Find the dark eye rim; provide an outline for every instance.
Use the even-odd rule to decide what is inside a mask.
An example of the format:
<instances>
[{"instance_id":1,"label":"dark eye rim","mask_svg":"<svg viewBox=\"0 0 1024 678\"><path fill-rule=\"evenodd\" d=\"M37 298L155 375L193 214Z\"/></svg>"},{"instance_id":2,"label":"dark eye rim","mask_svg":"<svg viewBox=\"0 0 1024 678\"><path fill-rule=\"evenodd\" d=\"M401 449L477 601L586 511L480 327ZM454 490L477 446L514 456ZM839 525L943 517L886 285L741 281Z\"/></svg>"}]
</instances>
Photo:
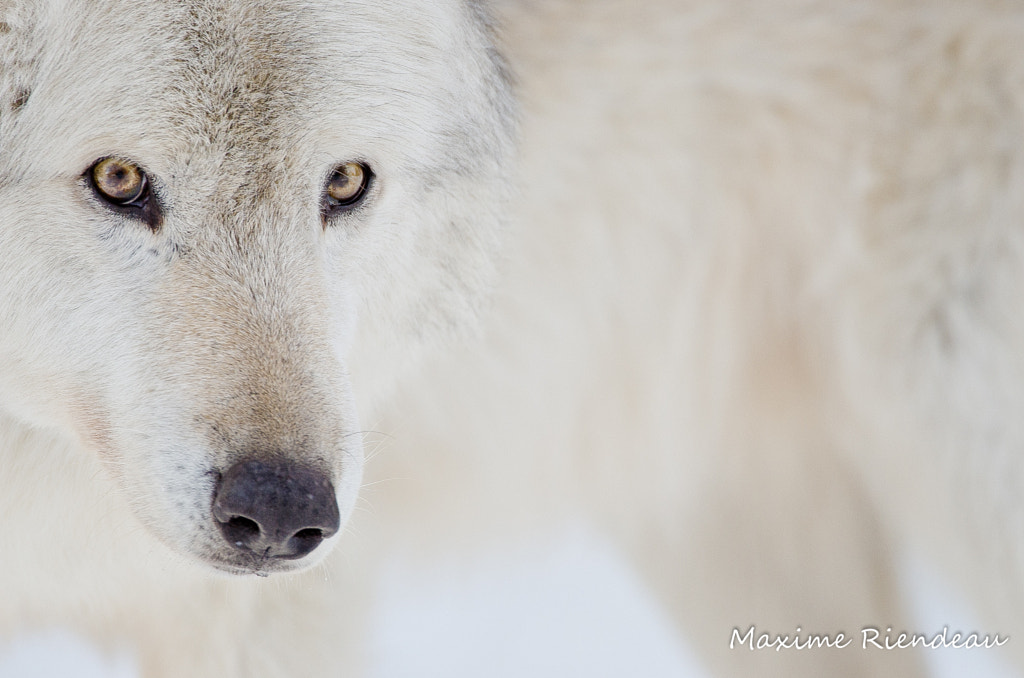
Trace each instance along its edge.
<instances>
[{"instance_id":1,"label":"dark eye rim","mask_svg":"<svg viewBox=\"0 0 1024 678\"><path fill-rule=\"evenodd\" d=\"M369 164L362 160L351 160L336 165L327 177L324 183L322 192L323 200L323 214L325 219L353 210L364 202L375 182L376 176ZM359 191L350 198L344 201L339 201L329 195L327 188L331 180L347 164L356 164L361 167L364 177Z\"/></svg>"},{"instance_id":2,"label":"dark eye rim","mask_svg":"<svg viewBox=\"0 0 1024 678\"><path fill-rule=\"evenodd\" d=\"M107 155L97 159L83 172L83 177L95 196L109 209L115 212L146 223L153 231L157 230L162 222L162 210L152 191L152 184L146 171L140 164L123 156L113 155ZM115 159L136 167L142 176L142 188L137 196L129 201L120 201L101 190L95 180L94 171L99 164L110 159Z\"/></svg>"}]
</instances>

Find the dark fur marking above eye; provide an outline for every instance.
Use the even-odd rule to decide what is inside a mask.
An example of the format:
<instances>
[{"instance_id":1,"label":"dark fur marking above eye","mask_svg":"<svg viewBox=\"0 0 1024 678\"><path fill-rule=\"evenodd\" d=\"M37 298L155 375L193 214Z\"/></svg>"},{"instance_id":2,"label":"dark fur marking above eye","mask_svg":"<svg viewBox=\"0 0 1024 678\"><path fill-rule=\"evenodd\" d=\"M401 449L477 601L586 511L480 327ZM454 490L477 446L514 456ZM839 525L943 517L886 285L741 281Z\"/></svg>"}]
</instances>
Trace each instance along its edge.
<instances>
[{"instance_id":1,"label":"dark fur marking above eye","mask_svg":"<svg viewBox=\"0 0 1024 678\"><path fill-rule=\"evenodd\" d=\"M31 90L27 89L20 89L16 94L11 104L11 111L16 112L20 109L27 103L29 98L31 95Z\"/></svg>"}]
</instances>

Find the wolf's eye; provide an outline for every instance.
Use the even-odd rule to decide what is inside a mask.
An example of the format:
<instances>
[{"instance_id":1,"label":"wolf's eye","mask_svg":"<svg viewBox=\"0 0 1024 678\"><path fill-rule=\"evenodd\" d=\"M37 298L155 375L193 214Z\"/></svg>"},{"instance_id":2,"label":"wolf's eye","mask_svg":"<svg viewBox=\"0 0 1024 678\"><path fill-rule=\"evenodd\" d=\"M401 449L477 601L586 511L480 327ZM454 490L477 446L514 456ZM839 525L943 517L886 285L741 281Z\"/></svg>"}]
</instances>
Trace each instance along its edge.
<instances>
[{"instance_id":1,"label":"wolf's eye","mask_svg":"<svg viewBox=\"0 0 1024 678\"><path fill-rule=\"evenodd\" d=\"M116 205L142 207L148 193L148 181L144 172L134 163L116 158L105 158L96 163L89 172L92 183L100 197Z\"/></svg>"},{"instance_id":2,"label":"wolf's eye","mask_svg":"<svg viewBox=\"0 0 1024 678\"><path fill-rule=\"evenodd\" d=\"M155 231L160 228L162 221L162 213L160 204L152 194L149 180L146 174L135 162L115 157L107 157L96 161L85 173L84 177L98 197L107 203L110 208L120 213L142 221Z\"/></svg>"},{"instance_id":3,"label":"wolf's eye","mask_svg":"<svg viewBox=\"0 0 1024 678\"><path fill-rule=\"evenodd\" d=\"M373 173L366 165L358 162L348 162L336 168L328 181L326 189L326 207L328 212L340 209L350 208L359 202L365 194Z\"/></svg>"}]
</instances>

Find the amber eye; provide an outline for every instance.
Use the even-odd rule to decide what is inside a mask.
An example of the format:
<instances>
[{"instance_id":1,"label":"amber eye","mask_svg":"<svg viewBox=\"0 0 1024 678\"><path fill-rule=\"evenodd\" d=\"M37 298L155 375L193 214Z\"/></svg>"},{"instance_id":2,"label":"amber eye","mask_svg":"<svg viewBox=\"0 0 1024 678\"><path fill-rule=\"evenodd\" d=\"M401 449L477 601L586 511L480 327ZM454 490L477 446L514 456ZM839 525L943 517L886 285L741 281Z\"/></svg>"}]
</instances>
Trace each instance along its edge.
<instances>
[{"instance_id":1,"label":"amber eye","mask_svg":"<svg viewBox=\"0 0 1024 678\"><path fill-rule=\"evenodd\" d=\"M354 206L364 196L372 174L368 167L358 162L348 162L336 168L328 181L326 189L326 203L329 210Z\"/></svg>"},{"instance_id":2,"label":"amber eye","mask_svg":"<svg viewBox=\"0 0 1024 678\"><path fill-rule=\"evenodd\" d=\"M116 158L106 158L96 163L92 168L90 174L94 186L98 194L103 198L117 205L133 205L141 207L147 193L148 183L145 173L134 163Z\"/></svg>"}]
</instances>

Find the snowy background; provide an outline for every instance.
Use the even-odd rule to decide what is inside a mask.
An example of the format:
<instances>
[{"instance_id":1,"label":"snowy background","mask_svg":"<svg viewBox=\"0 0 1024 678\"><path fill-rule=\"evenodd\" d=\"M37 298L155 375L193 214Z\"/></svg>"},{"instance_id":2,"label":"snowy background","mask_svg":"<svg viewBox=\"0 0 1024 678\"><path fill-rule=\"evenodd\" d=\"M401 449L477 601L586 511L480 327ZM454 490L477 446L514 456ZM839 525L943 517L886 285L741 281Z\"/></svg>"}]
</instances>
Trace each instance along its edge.
<instances>
[{"instance_id":1,"label":"snowy background","mask_svg":"<svg viewBox=\"0 0 1024 678\"><path fill-rule=\"evenodd\" d=\"M423 587L423 572L412 573L396 562L382 571L380 585L383 593L374 619L373 678L679 678L707 677L691 650L676 637L664 613L610 544L584 528L567 530L553 550L547 540L544 545L480 558L472 571L431 575L433 584ZM0 649L0 678L137 678L130 655L104 656L68 632L57 632L23 637ZM971 629L979 627L966 608L922 562L907 561L905 576L914 596L921 629L941 629L945 623ZM996 651L945 649L926 652L935 678L1024 678L1006 667Z\"/></svg>"}]
</instances>

